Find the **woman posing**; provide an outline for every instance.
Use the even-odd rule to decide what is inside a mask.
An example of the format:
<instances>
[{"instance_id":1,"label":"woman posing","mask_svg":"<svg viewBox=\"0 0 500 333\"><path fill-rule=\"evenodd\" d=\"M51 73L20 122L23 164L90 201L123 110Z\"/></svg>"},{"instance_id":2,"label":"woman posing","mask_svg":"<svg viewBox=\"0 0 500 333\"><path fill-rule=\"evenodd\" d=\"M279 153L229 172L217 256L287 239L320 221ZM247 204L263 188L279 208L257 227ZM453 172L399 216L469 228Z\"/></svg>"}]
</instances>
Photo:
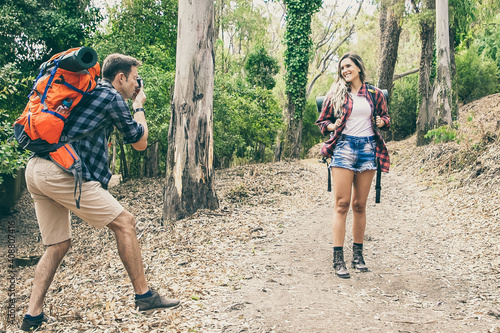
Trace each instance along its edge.
<instances>
[{"instance_id":1,"label":"woman posing","mask_svg":"<svg viewBox=\"0 0 500 333\"><path fill-rule=\"evenodd\" d=\"M338 277L345 278L351 277L344 262L343 248L346 229L346 220L349 209L352 203L353 215L353 256L352 265L357 271L364 272L368 270L363 257L363 245L366 223L366 204L372 181L379 161L382 171L388 172L390 163L387 149L384 141L377 128L385 129L389 128L390 118L387 111L387 104L382 92L378 89L365 83L366 71L362 60L357 54L348 53L343 55L339 62L337 77L325 99L320 116L316 123L324 134L330 133L330 138L322 148L322 154L327 157L333 157L330 166L333 179L334 195L333 240L334 251L333 258L333 267Z\"/></svg>"}]
</instances>

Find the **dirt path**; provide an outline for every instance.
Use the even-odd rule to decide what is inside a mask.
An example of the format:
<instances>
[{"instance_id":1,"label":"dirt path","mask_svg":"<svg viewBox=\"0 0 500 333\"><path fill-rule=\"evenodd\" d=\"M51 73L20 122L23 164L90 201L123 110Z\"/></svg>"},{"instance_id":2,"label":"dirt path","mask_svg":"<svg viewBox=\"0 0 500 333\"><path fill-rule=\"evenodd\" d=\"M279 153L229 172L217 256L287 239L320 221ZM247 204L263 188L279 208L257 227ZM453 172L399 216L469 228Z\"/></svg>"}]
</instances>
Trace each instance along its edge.
<instances>
[{"instance_id":1,"label":"dirt path","mask_svg":"<svg viewBox=\"0 0 500 333\"><path fill-rule=\"evenodd\" d=\"M255 244L255 255L241 263L245 267L250 267L240 289L225 298L225 304L230 304L217 318L227 321L221 332L454 332L500 332L500 321L495 317L500 303L500 280L492 279L473 269L473 258L467 259L469 244L451 244L453 231L446 222L440 220L432 190L418 185L396 170L383 177L382 203L375 206L373 192L369 201L365 247L365 259L370 268L369 273L356 273L351 270L351 279L343 280L335 277L332 267L331 217L332 207L323 201L316 208L297 211L285 217L283 235L272 241L262 241ZM352 211L348 217L347 248L346 260L350 259Z\"/></svg>"},{"instance_id":2,"label":"dirt path","mask_svg":"<svg viewBox=\"0 0 500 333\"><path fill-rule=\"evenodd\" d=\"M131 181L111 189L112 193L135 215L148 279L161 293L181 299L183 306L175 310L143 315L134 309L129 281L117 254L113 236L106 230L95 230L75 218L73 246L63 262L48 293L44 308L59 321L46 328L46 332L257 332L310 333L363 332L500 332L500 266L498 238L500 231L496 222L473 202L465 207L463 201L468 189L448 192L418 184L414 178L396 167L383 176L382 203L374 205L374 192L369 199L367 232L365 242L365 258L371 270L366 273L352 273L351 279L343 280L335 276L332 267L331 218L331 193L326 192L326 167L315 160L238 167L218 172L217 189L222 208L215 212L202 212L179 222L171 229L160 224L163 179ZM14 214L1 222L14 221L17 229L16 243L18 256L39 255L43 252L30 199L26 195ZM18 268L16 284L16 315L19 323L27 305L34 270L34 266ZM352 240L350 212L346 242L346 259L350 261ZM9 332L17 332L14 326L1 326ZM4 300L0 315L5 316L6 304ZM3 282L8 280L3 269L0 273ZM7 299L4 288L0 293L0 299ZM494 231L484 238L483 230Z\"/></svg>"}]
</instances>

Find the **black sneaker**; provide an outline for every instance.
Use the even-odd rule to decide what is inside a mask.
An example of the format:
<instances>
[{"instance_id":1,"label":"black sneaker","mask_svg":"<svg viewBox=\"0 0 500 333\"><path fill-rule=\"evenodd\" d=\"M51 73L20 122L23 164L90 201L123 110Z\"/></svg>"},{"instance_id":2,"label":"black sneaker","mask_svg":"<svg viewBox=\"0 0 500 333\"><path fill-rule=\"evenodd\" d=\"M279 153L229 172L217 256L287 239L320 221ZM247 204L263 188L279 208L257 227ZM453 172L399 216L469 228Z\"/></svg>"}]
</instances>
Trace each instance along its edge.
<instances>
[{"instance_id":1,"label":"black sneaker","mask_svg":"<svg viewBox=\"0 0 500 333\"><path fill-rule=\"evenodd\" d=\"M176 299L167 299L161 296L156 292L152 290L152 296L141 299L135 301L135 307L139 309L139 311L148 311L158 309L163 309L165 308L172 309L180 305L180 301Z\"/></svg>"},{"instance_id":2,"label":"black sneaker","mask_svg":"<svg viewBox=\"0 0 500 333\"><path fill-rule=\"evenodd\" d=\"M49 317L42 312L43 317L42 315L41 319L29 319L25 317L20 328L21 330L29 332L34 330L41 326L44 323L48 323L55 322L55 320L54 319Z\"/></svg>"}]
</instances>

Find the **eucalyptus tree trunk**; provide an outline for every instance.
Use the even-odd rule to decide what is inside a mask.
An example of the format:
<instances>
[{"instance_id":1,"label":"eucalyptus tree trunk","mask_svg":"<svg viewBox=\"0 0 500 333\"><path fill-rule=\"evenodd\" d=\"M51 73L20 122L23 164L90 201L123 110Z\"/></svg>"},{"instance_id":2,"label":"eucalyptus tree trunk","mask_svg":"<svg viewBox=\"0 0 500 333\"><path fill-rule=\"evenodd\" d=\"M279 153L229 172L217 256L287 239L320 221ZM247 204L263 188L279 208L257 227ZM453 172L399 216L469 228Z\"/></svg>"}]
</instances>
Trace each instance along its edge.
<instances>
[{"instance_id":1,"label":"eucalyptus tree trunk","mask_svg":"<svg viewBox=\"0 0 500 333\"><path fill-rule=\"evenodd\" d=\"M379 79L377 84L379 88L388 90L390 96L392 92L394 71L397 60L400 36L402 28L401 20L402 18L404 7L404 0L383 0L380 15L379 24L381 33L380 44Z\"/></svg>"},{"instance_id":2,"label":"eucalyptus tree trunk","mask_svg":"<svg viewBox=\"0 0 500 333\"><path fill-rule=\"evenodd\" d=\"M432 98L433 103L436 109L431 118L429 124L431 128L439 127L445 125L451 125L452 121L451 112L452 114L452 89L450 65L450 49L449 26L448 4L448 0L436 0L436 19L437 41L437 75Z\"/></svg>"},{"instance_id":3,"label":"eucalyptus tree trunk","mask_svg":"<svg viewBox=\"0 0 500 333\"><path fill-rule=\"evenodd\" d=\"M424 138L425 135L430 128L429 125L429 120L432 116L432 102L431 98L432 84L431 79L432 61L434 52L435 32L435 5L434 0L424 0L424 15L420 22L421 56L419 70L419 93L421 98L421 102L419 112L417 123L417 147L428 143L428 140Z\"/></svg>"},{"instance_id":4,"label":"eucalyptus tree trunk","mask_svg":"<svg viewBox=\"0 0 500 333\"><path fill-rule=\"evenodd\" d=\"M214 79L214 0L205 0L191 1L179 0L177 52L176 59L176 74L168 141L166 180L164 197L163 220L174 221L192 214L201 208L216 209L219 205L214 186L213 149L213 101Z\"/></svg>"}]
</instances>

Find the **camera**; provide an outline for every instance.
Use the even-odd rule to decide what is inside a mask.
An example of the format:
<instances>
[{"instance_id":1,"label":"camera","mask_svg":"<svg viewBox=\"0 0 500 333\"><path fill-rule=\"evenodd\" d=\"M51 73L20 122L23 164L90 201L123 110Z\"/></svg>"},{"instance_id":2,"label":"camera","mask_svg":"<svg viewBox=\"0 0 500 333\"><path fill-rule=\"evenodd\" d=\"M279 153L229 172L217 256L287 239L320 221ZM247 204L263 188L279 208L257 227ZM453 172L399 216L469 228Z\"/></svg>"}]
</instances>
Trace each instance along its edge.
<instances>
[{"instance_id":1,"label":"camera","mask_svg":"<svg viewBox=\"0 0 500 333\"><path fill-rule=\"evenodd\" d=\"M143 87L144 83L143 79L139 76L137 78L138 87L137 90L139 90Z\"/></svg>"}]
</instances>

